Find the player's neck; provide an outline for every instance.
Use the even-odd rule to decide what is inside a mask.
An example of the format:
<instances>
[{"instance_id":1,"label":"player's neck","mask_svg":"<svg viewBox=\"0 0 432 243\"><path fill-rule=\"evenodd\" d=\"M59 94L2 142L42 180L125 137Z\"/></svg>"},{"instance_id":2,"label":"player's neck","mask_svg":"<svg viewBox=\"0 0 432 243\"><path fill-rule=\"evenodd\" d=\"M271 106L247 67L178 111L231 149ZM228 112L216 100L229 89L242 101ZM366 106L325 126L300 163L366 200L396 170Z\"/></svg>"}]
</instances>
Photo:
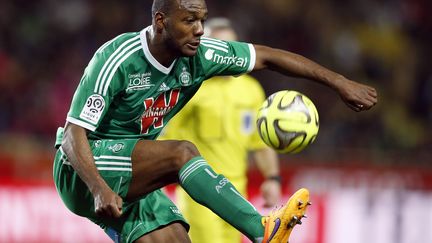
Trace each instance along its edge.
<instances>
[{"instance_id":1,"label":"player's neck","mask_svg":"<svg viewBox=\"0 0 432 243\"><path fill-rule=\"evenodd\" d=\"M176 55L171 54L172 52L167 47L163 41L151 31L149 31L146 35L149 50L153 57L161 64L166 67L169 67L177 57Z\"/></svg>"}]
</instances>

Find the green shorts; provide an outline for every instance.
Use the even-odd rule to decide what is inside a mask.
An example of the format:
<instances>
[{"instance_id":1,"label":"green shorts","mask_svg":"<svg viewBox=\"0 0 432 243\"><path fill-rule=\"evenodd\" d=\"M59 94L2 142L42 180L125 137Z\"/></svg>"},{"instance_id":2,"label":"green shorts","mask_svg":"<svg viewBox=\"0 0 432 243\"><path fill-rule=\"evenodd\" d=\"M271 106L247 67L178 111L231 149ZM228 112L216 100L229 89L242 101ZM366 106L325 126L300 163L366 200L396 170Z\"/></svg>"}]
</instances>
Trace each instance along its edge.
<instances>
[{"instance_id":1,"label":"green shorts","mask_svg":"<svg viewBox=\"0 0 432 243\"><path fill-rule=\"evenodd\" d=\"M189 231L189 226L174 204L160 189L152 192L133 202L129 202L125 201L132 175L131 155L138 139L123 139L121 140L99 140L89 141L98 171L113 191L123 198L123 213L120 219L103 219L95 215L94 210L94 200L92 195L85 184L76 173L68 161L66 156L61 147L57 151L54 162L54 181L58 192L66 206L74 213L81 216L86 217L100 226L106 231L113 230L119 234L122 242L132 242L143 235L168 224L175 222L180 222Z\"/></svg>"}]
</instances>

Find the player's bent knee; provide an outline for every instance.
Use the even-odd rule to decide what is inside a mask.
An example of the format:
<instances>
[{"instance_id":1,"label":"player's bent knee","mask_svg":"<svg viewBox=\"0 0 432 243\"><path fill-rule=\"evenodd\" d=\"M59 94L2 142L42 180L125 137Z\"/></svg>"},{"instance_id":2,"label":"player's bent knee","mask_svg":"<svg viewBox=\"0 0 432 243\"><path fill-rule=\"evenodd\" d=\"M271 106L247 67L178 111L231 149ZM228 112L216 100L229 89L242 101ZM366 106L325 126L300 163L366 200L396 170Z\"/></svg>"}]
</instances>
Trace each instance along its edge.
<instances>
[{"instance_id":1,"label":"player's bent knee","mask_svg":"<svg viewBox=\"0 0 432 243\"><path fill-rule=\"evenodd\" d=\"M176 141L176 145L174 150L176 155L176 164L178 168L182 168L184 164L185 164L193 158L199 156L200 156L200 154L198 150L194 144L188 141L184 140Z\"/></svg>"}]
</instances>

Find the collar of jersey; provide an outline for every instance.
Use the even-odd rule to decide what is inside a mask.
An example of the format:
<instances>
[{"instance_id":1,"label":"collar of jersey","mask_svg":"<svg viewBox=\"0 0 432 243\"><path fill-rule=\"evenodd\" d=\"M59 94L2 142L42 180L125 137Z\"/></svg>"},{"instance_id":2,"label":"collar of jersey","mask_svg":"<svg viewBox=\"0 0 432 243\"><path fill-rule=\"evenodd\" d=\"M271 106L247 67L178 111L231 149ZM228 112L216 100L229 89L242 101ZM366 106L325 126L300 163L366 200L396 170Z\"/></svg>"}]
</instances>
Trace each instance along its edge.
<instances>
[{"instance_id":1,"label":"collar of jersey","mask_svg":"<svg viewBox=\"0 0 432 243\"><path fill-rule=\"evenodd\" d=\"M153 66L161 72L165 74L169 74L172 69L177 59L175 59L169 67L166 67L164 66L156 60L156 59L151 53L148 47L148 45L146 35L147 32L151 33L153 31L152 30L151 26L148 26L140 32L140 37L141 43L144 53L145 56L152 66Z\"/></svg>"}]
</instances>

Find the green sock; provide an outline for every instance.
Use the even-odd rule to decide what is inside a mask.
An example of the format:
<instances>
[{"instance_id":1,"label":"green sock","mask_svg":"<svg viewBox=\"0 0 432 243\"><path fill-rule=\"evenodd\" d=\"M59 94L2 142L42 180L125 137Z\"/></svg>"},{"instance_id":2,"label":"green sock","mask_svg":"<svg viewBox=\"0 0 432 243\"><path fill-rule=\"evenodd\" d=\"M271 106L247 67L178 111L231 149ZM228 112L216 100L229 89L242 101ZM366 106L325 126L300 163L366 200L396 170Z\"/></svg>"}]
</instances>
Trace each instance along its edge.
<instances>
[{"instance_id":1,"label":"green sock","mask_svg":"<svg viewBox=\"0 0 432 243\"><path fill-rule=\"evenodd\" d=\"M264 228L261 222L262 217L257 211L254 206L247 201L223 175L217 175L202 157L195 157L185 164L179 173L180 184L187 193L197 202L207 207L248 237L251 241L255 241L263 237L264 233Z\"/></svg>"}]
</instances>

